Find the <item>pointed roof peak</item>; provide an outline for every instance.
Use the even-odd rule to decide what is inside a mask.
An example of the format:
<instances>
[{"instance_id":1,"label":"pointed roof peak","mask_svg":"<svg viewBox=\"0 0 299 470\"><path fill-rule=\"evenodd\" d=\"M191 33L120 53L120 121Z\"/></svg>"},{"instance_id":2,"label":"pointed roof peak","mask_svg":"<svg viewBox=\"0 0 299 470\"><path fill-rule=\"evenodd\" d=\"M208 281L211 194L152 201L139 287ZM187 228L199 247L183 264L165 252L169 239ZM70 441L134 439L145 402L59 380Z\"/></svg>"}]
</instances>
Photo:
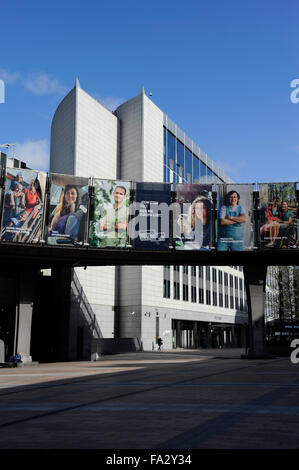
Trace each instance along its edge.
<instances>
[{"instance_id":1,"label":"pointed roof peak","mask_svg":"<svg viewBox=\"0 0 299 470\"><path fill-rule=\"evenodd\" d=\"M145 94L144 86L142 86L142 87L139 94Z\"/></svg>"},{"instance_id":2,"label":"pointed roof peak","mask_svg":"<svg viewBox=\"0 0 299 470\"><path fill-rule=\"evenodd\" d=\"M75 87L80 88L80 85L78 77L76 77L75 83Z\"/></svg>"}]
</instances>

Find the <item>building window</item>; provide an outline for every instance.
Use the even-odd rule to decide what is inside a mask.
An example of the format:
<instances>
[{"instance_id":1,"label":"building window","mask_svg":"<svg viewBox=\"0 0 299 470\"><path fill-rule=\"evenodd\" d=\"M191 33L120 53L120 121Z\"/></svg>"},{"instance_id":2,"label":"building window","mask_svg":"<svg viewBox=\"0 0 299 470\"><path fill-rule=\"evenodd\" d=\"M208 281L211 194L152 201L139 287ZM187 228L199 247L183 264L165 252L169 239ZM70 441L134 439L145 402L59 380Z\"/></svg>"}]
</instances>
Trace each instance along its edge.
<instances>
[{"instance_id":1,"label":"building window","mask_svg":"<svg viewBox=\"0 0 299 470\"><path fill-rule=\"evenodd\" d=\"M184 301L188 301L189 300L188 297L188 285L184 284L183 285L183 299Z\"/></svg>"},{"instance_id":2,"label":"building window","mask_svg":"<svg viewBox=\"0 0 299 470\"><path fill-rule=\"evenodd\" d=\"M200 182L202 183L206 183L207 168L205 164L204 163L200 161Z\"/></svg>"},{"instance_id":3,"label":"building window","mask_svg":"<svg viewBox=\"0 0 299 470\"><path fill-rule=\"evenodd\" d=\"M233 309L234 307L234 299L233 284L234 286L233 281L233 275L231 275L229 276L230 288L230 308Z\"/></svg>"},{"instance_id":4,"label":"building window","mask_svg":"<svg viewBox=\"0 0 299 470\"><path fill-rule=\"evenodd\" d=\"M176 165L177 167L177 171L179 175L182 179L183 182L185 178L185 164L184 149L184 145L179 141L177 141L177 161Z\"/></svg>"},{"instance_id":5,"label":"building window","mask_svg":"<svg viewBox=\"0 0 299 470\"><path fill-rule=\"evenodd\" d=\"M218 281L219 299L219 306L222 307L223 307L223 275L222 271L219 270L218 273Z\"/></svg>"},{"instance_id":6,"label":"building window","mask_svg":"<svg viewBox=\"0 0 299 470\"><path fill-rule=\"evenodd\" d=\"M216 306L217 306L217 272L215 268L212 268L212 281L213 299L213 305Z\"/></svg>"},{"instance_id":7,"label":"building window","mask_svg":"<svg viewBox=\"0 0 299 470\"><path fill-rule=\"evenodd\" d=\"M179 300L180 298L180 284L178 282L174 282L173 284L174 292L174 297L172 297L176 300Z\"/></svg>"},{"instance_id":8,"label":"building window","mask_svg":"<svg viewBox=\"0 0 299 470\"><path fill-rule=\"evenodd\" d=\"M170 298L170 266L168 265L166 266L164 266L164 282L163 297L166 298Z\"/></svg>"},{"instance_id":9,"label":"building window","mask_svg":"<svg viewBox=\"0 0 299 470\"><path fill-rule=\"evenodd\" d=\"M180 298L180 266L176 265L174 267L174 276L173 285L174 291L173 295L175 300L179 300Z\"/></svg>"},{"instance_id":10,"label":"building window","mask_svg":"<svg viewBox=\"0 0 299 470\"><path fill-rule=\"evenodd\" d=\"M192 183L193 179L192 170L192 154L189 149L185 148L185 178L187 181L187 183Z\"/></svg>"},{"instance_id":11,"label":"building window","mask_svg":"<svg viewBox=\"0 0 299 470\"><path fill-rule=\"evenodd\" d=\"M199 171L199 160L194 154L193 157L193 183L198 185L200 176Z\"/></svg>"},{"instance_id":12,"label":"building window","mask_svg":"<svg viewBox=\"0 0 299 470\"><path fill-rule=\"evenodd\" d=\"M196 303L196 286L191 286L191 302Z\"/></svg>"}]
</instances>

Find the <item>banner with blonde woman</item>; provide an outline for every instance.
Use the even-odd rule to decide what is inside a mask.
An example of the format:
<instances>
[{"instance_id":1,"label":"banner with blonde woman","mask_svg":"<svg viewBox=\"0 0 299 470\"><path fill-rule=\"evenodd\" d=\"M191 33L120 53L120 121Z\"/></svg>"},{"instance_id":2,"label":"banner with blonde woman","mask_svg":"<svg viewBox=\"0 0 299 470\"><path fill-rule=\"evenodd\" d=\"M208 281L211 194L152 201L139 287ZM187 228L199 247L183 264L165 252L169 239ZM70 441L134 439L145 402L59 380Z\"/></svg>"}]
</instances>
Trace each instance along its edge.
<instances>
[{"instance_id":1,"label":"banner with blonde woman","mask_svg":"<svg viewBox=\"0 0 299 470\"><path fill-rule=\"evenodd\" d=\"M210 250L212 241L211 239L212 233L212 185L180 184L176 184L176 201L173 205L173 236L176 250Z\"/></svg>"},{"instance_id":2,"label":"banner with blonde woman","mask_svg":"<svg viewBox=\"0 0 299 470\"><path fill-rule=\"evenodd\" d=\"M258 232L260 245L261 249L276 249L299 248L298 237L298 221L296 193L296 183L262 183L259 188L259 228Z\"/></svg>"},{"instance_id":3,"label":"banner with blonde woman","mask_svg":"<svg viewBox=\"0 0 299 470\"><path fill-rule=\"evenodd\" d=\"M130 195L131 183L127 182L112 180L108 180L94 179L94 215L91 221L90 236L90 243L92 247L104 248L108 247L117 248L126 248L128 241L129 207L130 203Z\"/></svg>"},{"instance_id":4,"label":"banner with blonde woman","mask_svg":"<svg viewBox=\"0 0 299 470\"><path fill-rule=\"evenodd\" d=\"M42 237L44 213L44 206L46 182L47 174L34 170L11 168L7 168L6 173L4 195L4 202L0 240L2 241L22 243L39 243Z\"/></svg>"},{"instance_id":5,"label":"banner with blonde woman","mask_svg":"<svg viewBox=\"0 0 299 470\"><path fill-rule=\"evenodd\" d=\"M51 245L62 245L83 246L87 228L87 219L89 204L89 182L88 178L57 174L51 174L50 201L50 207L48 223L48 230L47 243Z\"/></svg>"}]
</instances>

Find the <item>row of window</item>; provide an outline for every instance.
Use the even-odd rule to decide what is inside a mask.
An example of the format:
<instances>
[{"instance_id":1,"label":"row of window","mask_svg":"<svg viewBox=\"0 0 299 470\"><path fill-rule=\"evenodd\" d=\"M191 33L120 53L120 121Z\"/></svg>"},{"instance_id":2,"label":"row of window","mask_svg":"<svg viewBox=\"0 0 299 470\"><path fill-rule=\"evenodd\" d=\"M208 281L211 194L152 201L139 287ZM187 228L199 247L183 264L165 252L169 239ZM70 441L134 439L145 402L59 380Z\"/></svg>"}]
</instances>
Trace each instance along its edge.
<instances>
[{"instance_id":1,"label":"row of window","mask_svg":"<svg viewBox=\"0 0 299 470\"><path fill-rule=\"evenodd\" d=\"M267 291L265 297L265 315L268 317L277 317L279 314L279 292L273 292Z\"/></svg>"},{"instance_id":2,"label":"row of window","mask_svg":"<svg viewBox=\"0 0 299 470\"><path fill-rule=\"evenodd\" d=\"M218 270L218 277L216 268L197 266L182 266L183 275L182 282L182 298L181 300L180 279L180 266L174 266L173 283L173 300L191 301L193 303L199 303L244 311L247 311L247 305L245 300L246 296L243 279L228 273ZM164 266L164 291L163 296L170 299L171 295L170 282L170 266ZM191 269L191 285L189 291L189 280L188 276L189 268ZM196 281L197 270L199 279L197 292ZM205 275L205 289L203 282L204 273ZM217 282L218 284L218 292L217 289ZM189 292L191 296L189 299Z\"/></svg>"},{"instance_id":3,"label":"row of window","mask_svg":"<svg viewBox=\"0 0 299 470\"><path fill-rule=\"evenodd\" d=\"M168 130L164 126L164 182L185 183L223 183L223 181L194 154Z\"/></svg>"}]
</instances>

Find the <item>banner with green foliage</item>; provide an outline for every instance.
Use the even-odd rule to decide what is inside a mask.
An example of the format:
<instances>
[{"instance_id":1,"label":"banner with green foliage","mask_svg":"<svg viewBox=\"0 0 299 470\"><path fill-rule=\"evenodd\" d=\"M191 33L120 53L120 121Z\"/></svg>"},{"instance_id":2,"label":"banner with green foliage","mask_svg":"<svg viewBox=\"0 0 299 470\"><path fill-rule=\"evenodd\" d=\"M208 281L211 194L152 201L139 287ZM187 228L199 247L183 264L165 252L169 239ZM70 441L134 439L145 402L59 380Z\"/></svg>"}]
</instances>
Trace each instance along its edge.
<instances>
[{"instance_id":1,"label":"banner with green foliage","mask_svg":"<svg viewBox=\"0 0 299 470\"><path fill-rule=\"evenodd\" d=\"M131 183L114 180L108 180L94 179L94 212L90 228L90 246L100 248L126 248L128 241L128 229L129 217L130 195Z\"/></svg>"}]
</instances>

